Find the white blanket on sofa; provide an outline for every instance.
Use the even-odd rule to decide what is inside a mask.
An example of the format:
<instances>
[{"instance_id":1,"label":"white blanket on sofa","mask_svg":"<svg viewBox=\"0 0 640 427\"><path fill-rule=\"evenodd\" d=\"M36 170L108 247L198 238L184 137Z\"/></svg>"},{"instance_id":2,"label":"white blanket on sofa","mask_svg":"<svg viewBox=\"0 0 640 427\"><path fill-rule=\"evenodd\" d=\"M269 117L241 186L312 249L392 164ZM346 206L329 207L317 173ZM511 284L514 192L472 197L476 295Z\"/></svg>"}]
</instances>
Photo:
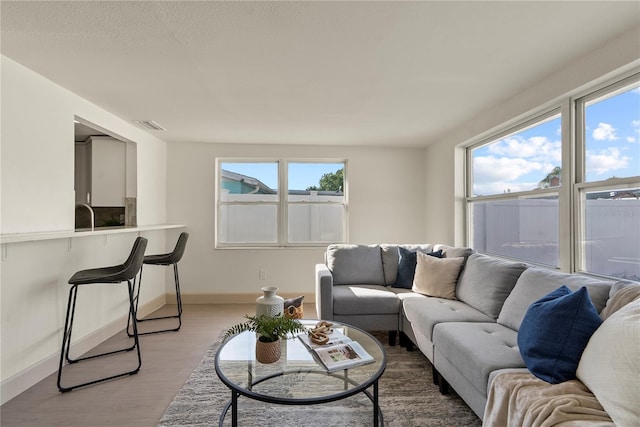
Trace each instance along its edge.
<instances>
[{"instance_id":1,"label":"white blanket on sofa","mask_svg":"<svg viewBox=\"0 0 640 427\"><path fill-rule=\"evenodd\" d=\"M584 384L577 380L573 380L558 384L550 384L537 378L528 372L505 372L497 374L490 388L482 427L502 427L506 426L547 427L553 426L570 427L576 426L603 427L614 427L613 422L595 397Z\"/></svg>"}]
</instances>

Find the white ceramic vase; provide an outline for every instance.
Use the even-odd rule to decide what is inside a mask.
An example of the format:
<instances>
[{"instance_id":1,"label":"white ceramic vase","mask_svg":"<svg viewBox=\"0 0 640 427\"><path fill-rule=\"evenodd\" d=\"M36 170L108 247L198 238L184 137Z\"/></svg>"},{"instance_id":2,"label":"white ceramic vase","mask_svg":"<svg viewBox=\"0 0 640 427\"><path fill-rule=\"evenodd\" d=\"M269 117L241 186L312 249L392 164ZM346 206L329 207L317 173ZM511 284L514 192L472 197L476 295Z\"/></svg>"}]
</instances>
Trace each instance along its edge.
<instances>
[{"instance_id":1,"label":"white ceramic vase","mask_svg":"<svg viewBox=\"0 0 640 427\"><path fill-rule=\"evenodd\" d=\"M256 317L263 315L274 317L278 315L282 315L284 310L284 299L276 294L278 290L278 287L264 287L260 289L264 292L264 295L256 299Z\"/></svg>"}]
</instances>

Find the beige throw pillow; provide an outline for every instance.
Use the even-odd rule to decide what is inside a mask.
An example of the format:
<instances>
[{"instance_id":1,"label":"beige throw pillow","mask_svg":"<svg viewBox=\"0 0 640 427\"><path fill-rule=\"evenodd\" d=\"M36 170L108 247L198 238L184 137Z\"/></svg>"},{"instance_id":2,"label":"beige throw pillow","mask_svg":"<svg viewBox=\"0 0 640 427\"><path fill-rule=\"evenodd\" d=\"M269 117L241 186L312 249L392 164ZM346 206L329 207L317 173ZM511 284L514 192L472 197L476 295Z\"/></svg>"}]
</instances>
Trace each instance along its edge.
<instances>
[{"instance_id":1,"label":"beige throw pillow","mask_svg":"<svg viewBox=\"0 0 640 427\"><path fill-rule=\"evenodd\" d=\"M640 285L632 284L631 285L620 287L607 302L605 307L600 314L602 320L606 320L610 316L618 310L631 302L640 298Z\"/></svg>"},{"instance_id":2,"label":"beige throw pillow","mask_svg":"<svg viewBox=\"0 0 640 427\"><path fill-rule=\"evenodd\" d=\"M451 299L456 299L455 289L460 270L464 261L464 257L450 258L438 258L417 252L417 261L412 290L418 293L430 296Z\"/></svg>"}]
</instances>

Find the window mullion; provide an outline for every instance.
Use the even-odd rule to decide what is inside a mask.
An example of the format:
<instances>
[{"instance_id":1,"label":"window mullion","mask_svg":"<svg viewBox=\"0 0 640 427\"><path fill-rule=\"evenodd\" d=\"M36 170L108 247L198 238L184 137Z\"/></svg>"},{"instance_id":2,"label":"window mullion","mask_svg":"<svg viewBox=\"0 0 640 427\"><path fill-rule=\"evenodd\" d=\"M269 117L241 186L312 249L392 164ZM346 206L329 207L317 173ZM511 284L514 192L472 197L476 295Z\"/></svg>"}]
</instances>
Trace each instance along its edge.
<instances>
[{"instance_id":1,"label":"window mullion","mask_svg":"<svg viewBox=\"0 0 640 427\"><path fill-rule=\"evenodd\" d=\"M639 175L633 173L639 160L638 152L633 149L638 137L628 123L638 123L637 96L639 75L637 74L593 90L575 101L575 162L576 173L572 188L572 199L575 236L574 245L574 271L584 273L635 280L640 276L640 254L634 234L639 230L633 213L638 211L639 201L632 196L640 187ZM602 162L607 158L611 159L609 163ZM629 144L619 144L626 139ZM622 189L622 194L615 194ZM617 177L619 171L622 177Z\"/></svg>"},{"instance_id":2,"label":"window mullion","mask_svg":"<svg viewBox=\"0 0 640 427\"><path fill-rule=\"evenodd\" d=\"M558 190L559 194L559 219L558 229L559 233L559 266L562 271L573 272L575 267L574 262L574 253L575 231L572 220L574 211L574 204L572 203L573 183L575 179L574 156L575 149L574 128L574 118L572 104L572 100L568 99L560 105L561 115L561 155L562 161L561 182L562 184Z\"/></svg>"},{"instance_id":3,"label":"window mullion","mask_svg":"<svg viewBox=\"0 0 640 427\"><path fill-rule=\"evenodd\" d=\"M289 209L288 204L288 162L282 158L278 163L279 179L279 195L278 218L279 218L278 225L278 242L279 246L286 246L288 243L288 213Z\"/></svg>"}]
</instances>

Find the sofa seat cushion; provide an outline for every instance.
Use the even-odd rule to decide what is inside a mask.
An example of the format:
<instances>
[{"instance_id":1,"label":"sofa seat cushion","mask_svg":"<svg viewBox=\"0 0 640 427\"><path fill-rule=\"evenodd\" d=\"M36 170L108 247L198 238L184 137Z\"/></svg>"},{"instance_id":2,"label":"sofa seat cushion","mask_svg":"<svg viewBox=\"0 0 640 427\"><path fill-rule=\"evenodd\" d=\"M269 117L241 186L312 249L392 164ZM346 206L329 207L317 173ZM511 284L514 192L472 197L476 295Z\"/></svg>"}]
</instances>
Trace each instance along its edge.
<instances>
[{"instance_id":1,"label":"sofa seat cushion","mask_svg":"<svg viewBox=\"0 0 640 427\"><path fill-rule=\"evenodd\" d=\"M494 322L491 318L464 303L454 300L423 296L419 294L421 298L404 296L404 294L400 294L403 301L403 311L405 316L411 323L413 329L418 331L428 339L433 340L432 336L435 325L444 322Z\"/></svg>"},{"instance_id":2,"label":"sofa seat cushion","mask_svg":"<svg viewBox=\"0 0 640 427\"><path fill-rule=\"evenodd\" d=\"M333 276L333 285L365 284L384 285L385 283L380 247L376 245L365 246L365 245L335 244L328 246L326 253L326 263Z\"/></svg>"},{"instance_id":3,"label":"sofa seat cushion","mask_svg":"<svg viewBox=\"0 0 640 427\"><path fill-rule=\"evenodd\" d=\"M370 285L345 285L333 287L333 311L335 315L375 314L398 314L400 309L400 301L396 294L384 286Z\"/></svg>"},{"instance_id":4,"label":"sofa seat cushion","mask_svg":"<svg viewBox=\"0 0 640 427\"><path fill-rule=\"evenodd\" d=\"M533 303L561 286L565 285L573 292L583 286L587 288L590 298L598 313L604 308L609 295L610 289L614 282L604 281L582 275L564 273L541 267L530 267L523 272L518 279L512 291L506 299L497 320L498 323L515 330L519 330L522 320L529 306Z\"/></svg>"},{"instance_id":5,"label":"sofa seat cushion","mask_svg":"<svg viewBox=\"0 0 640 427\"><path fill-rule=\"evenodd\" d=\"M433 334L433 342L437 351L434 362L438 369L438 354L442 354L479 392L486 396L487 387L490 373L496 369L525 367L525 363L520 354L517 344L517 332L495 323L441 323L435 326Z\"/></svg>"},{"instance_id":6,"label":"sofa seat cushion","mask_svg":"<svg viewBox=\"0 0 640 427\"><path fill-rule=\"evenodd\" d=\"M414 292L410 289L398 288L390 287L389 289L395 293L400 300L402 305L404 300L416 298L419 299L431 298L424 295L417 293Z\"/></svg>"}]
</instances>

